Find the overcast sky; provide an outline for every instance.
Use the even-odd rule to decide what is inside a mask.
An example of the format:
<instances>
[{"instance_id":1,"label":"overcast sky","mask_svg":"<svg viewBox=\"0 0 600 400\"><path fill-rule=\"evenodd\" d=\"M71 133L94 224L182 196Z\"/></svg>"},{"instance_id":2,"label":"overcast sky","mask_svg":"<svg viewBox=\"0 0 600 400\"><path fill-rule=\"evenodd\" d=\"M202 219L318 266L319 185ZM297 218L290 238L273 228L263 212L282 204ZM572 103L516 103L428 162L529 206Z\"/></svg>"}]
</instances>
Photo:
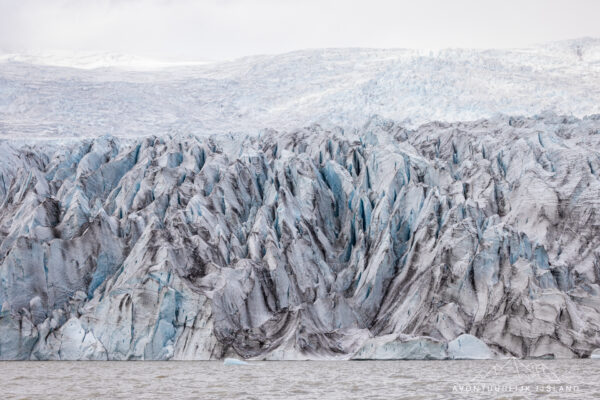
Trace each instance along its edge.
<instances>
[{"instance_id":1,"label":"overcast sky","mask_svg":"<svg viewBox=\"0 0 600 400\"><path fill-rule=\"evenodd\" d=\"M264 53L277 53L300 49L324 47L397 47L420 48L469 47L521 47L536 43L588 36L600 37L600 0L396 0L341 1L327 0L145 0L0 0L0 53L31 53L61 51L112 52L174 60L217 60Z\"/></svg>"}]
</instances>

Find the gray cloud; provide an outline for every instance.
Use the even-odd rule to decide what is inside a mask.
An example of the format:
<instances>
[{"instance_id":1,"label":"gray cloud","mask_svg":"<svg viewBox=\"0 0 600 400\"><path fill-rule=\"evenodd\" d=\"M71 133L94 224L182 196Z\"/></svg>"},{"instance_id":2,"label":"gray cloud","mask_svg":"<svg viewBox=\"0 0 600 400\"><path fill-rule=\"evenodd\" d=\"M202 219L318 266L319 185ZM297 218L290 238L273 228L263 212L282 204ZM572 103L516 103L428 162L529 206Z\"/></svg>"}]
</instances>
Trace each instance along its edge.
<instances>
[{"instance_id":1,"label":"gray cloud","mask_svg":"<svg viewBox=\"0 0 600 400\"><path fill-rule=\"evenodd\" d=\"M21 53L59 50L115 52L172 59L221 59L261 53L275 53L304 48L325 47L515 47L541 42L584 36L600 36L600 25L596 22L600 11L600 2L593 0L522 0L486 1L479 0L361 1L307 0L301 1L279 0L206 0L200 1L142 0L0 0L0 51Z\"/></svg>"}]
</instances>

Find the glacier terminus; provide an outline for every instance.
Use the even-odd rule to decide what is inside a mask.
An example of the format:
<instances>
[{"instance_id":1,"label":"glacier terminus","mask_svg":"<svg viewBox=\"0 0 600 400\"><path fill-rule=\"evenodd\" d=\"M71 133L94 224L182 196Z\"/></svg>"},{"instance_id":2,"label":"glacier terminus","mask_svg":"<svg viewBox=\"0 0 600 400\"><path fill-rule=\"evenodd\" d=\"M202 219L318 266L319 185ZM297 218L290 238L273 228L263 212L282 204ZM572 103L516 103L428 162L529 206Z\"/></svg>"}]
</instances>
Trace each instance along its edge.
<instances>
[{"instance_id":1,"label":"glacier terminus","mask_svg":"<svg viewBox=\"0 0 600 400\"><path fill-rule=\"evenodd\" d=\"M447 50L433 54L396 50L313 50L283 55L250 57L225 63L135 71L126 69L53 66L9 56L0 57L0 360L177 360L244 359L248 360L570 358L590 357L600 344L600 42L591 39L518 50L478 51Z\"/></svg>"}]
</instances>

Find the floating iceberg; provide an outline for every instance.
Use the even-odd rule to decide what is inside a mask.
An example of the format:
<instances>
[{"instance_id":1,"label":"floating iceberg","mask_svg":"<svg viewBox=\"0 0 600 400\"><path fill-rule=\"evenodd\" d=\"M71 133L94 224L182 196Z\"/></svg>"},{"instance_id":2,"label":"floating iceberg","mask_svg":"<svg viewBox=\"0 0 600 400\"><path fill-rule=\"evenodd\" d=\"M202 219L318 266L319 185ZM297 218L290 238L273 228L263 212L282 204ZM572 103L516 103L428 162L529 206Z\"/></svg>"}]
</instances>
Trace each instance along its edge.
<instances>
[{"instance_id":1,"label":"floating iceberg","mask_svg":"<svg viewBox=\"0 0 600 400\"><path fill-rule=\"evenodd\" d=\"M448 356L452 359L489 359L494 358L493 353L485 343L479 339L469 334L463 334L448 343Z\"/></svg>"},{"instance_id":2,"label":"floating iceberg","mask_svg":"<svg viewBox=\"0 0 600 400\"><path fill-rule=\"evenodd\" d=\"M224 361L224 365L248 365L250 364L246 362L238 359L232 358L225 358Z\"/></svg>"},{"instance_id":3,"label":"floating iceberg","mask_svg":"<svg viewBox=\"0 0 600 400\"><path fill-rule=\"evenodd\" d=\"M397 338L391 335L373 338L367 341L361 347L351 358L355 360L440 360L448 359L447 348L447 344L438 340L426 337L407 337Z\"/></svg>"}]
</instances>

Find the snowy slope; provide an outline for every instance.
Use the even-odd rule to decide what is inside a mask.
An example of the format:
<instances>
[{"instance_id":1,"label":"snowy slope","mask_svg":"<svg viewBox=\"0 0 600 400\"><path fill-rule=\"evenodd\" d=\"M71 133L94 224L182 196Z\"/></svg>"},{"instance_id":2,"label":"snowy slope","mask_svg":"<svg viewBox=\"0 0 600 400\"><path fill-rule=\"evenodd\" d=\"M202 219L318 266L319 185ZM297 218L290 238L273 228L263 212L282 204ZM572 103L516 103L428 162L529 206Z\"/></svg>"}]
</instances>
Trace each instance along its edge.
<instances>
[{"instance_id":1,"label":"snowy slope","mask_svg":"<svg viewBox=\"0 0 600 400\"><path fill-rule=\"evenodd\" d=\"M449 50L435 51L346 49L310 50L272 56L255 56L227 62L164 68L159 64L146 64L152 69L144 68L144 60L112 55L102 58L87 56L74 60L46 57L2 56L0 64L0 135L24 137L43 136L96 136L108 133L119 136L176 133L189 134L235 132L251 133L267 128L290 130L316 122L326 126L360 127L374 114L395 120L408 127L415 127L425 122L474 120L498 114L531 116L547 110L579 117L600 112L600 40L581 39L524 49L506 50ZM65 65L87 67L112 65L117 67L89 69L63 67Z\"/></svg>"}]
</instances>

